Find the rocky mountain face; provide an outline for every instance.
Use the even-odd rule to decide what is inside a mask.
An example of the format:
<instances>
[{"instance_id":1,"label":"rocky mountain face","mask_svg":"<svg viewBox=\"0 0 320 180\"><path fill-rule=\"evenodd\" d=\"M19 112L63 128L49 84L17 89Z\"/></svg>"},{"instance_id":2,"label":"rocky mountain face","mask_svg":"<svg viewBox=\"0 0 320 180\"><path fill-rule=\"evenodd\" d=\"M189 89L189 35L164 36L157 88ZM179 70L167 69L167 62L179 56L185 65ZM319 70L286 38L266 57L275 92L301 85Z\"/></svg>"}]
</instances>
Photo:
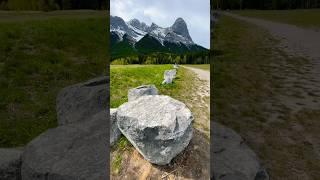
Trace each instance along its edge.
<instances>
[{"instance_id":1,"label":"rocky mountain face","mask_svg":"<svg viewBox=\"0 0 320 180\"><path fill-rule=\"evenodd\" d=\"M125 54L123 55L138 53L136 54L142 53L143 54L155 52L183 53L188 52L203 51L208 50L194 43L190 35L186 22L181 18L177 19L172 26L165 28L159 26L153 23L149 26L145 23L141 22L137 19L133 19L127 22L126 22L120 17L115 16L111 16L110 21L111 45L112 50L113 54Z\"/></svg>"}]
</instances>

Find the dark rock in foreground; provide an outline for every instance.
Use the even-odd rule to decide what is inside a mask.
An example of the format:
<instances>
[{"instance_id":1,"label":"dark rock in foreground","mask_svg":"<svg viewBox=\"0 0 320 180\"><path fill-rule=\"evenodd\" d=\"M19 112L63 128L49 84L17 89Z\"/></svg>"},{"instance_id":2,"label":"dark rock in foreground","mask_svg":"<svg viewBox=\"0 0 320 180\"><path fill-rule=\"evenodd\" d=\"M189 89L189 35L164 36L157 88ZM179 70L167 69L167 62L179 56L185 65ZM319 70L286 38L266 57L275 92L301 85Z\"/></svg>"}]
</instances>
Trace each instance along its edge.
<instances>
[{"instance_id":1,"label":"dark rock in foreground","mask_svg":"<svg viewBox=\"0 0 320 180\"><path fill-rule=\"evenodd\" d=\"M265 170L262 168L256 155L245 143L243 139L234 131L219 124L212 121L214 129L210 132L213 133L213 145L214 149L213 160L213 171L215 180L224 180L228 179L245 180L268 180L269 177Z\"/></svg>"},{"instance_id":2,"label":"dark rock in foreground","mask_svg":"<svg viewBox=\"0 0 320 180\"><path fill-rule=\"evenodd\" d=\"M143 96L134 101L129 102L122 105L118 108L117 115L118 126L120 130L133 145L143 156L147 160L152 163L160 165L168 164L174 157L187 147L192 137L192 125L193 117L191 112L183 103L168 96L154 95L150 95L146 96Z\"/></svg>"},{"instance_id":3,"label":"dark rock in foreground","mask_svg":"<svg viewBox=\"0 0 320 180\"><path fill-rule=\"evenodd\" d=\"M22 150L13 148L0 148L0 179L7 180L17 180L21 179L20 169L21 163L21 158Z\"/></svg>"},{"instance_id":4,"label":"dark rock in foreground","mask_svg":"<svg viewBox=\"0 0 320 180\"><path fill-rule=\"evenodd\" d=\"M89 81L64 88L58 95L57 100L57 117L59 125L64 125L82 121L90 119L90 117L101 111L106 110L107 104L108 104L108 100L107 96L109 89L108 90L109 77L98 77L100 78L93 79Z\"/></svg>"},{"instance_id":5,"label":"dark rock in foreground","mask_svg":"<svg viewBox=\"0 0 320 180\"><path fill-rule=\"evenodd\" d=\"M53 129L51 129L40 135L27 145L22 157L22 167L21 174L23 179L30 180L44 180L48 179L71 180L86 179L95 180L108 179L107 164L107 156L109 156L106 151L108 145L107 130L107 111L101 111L92 117L89 121L63 126Z\"/></svg>"}]
</instances>

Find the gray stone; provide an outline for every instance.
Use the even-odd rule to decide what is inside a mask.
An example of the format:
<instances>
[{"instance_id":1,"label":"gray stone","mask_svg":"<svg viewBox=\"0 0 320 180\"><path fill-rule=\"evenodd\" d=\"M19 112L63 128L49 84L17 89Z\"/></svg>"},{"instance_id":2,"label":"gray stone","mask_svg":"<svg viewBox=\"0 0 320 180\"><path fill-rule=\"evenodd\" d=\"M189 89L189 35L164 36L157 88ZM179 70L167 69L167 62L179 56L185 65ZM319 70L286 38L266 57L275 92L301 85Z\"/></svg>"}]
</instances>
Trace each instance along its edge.
<instances>
[{"instance_id":1,"label":"gray stone","mask_svg":"<svg viewBox=\"0 0 320 180\"><path fill-rule=\"evenodd\" d=\"M213 168L214 176L215 180L237 179L238 180L268 180L269 177L265 170L262 168L256 155L245 143L243 139L234 131L219 124L212 121L213 125L213 130L211 131L213 134L213 148L214 153L213 158Z\"/></svg>"},{"instance_id":2,"label":"gray stone","mask_svg":"<svg viewBox=\"0 0 320 180\"><path fill-rule=\"evenodd\" d=\"M163 80L162 84L171 84L173 82L173 78L169 76L168 76L166 78L165 76L164 82Z\"/></svg>"},{"instance_id":3,"label":"gray stone","mask_svg":"<svg viewBox=\"0 0 320 180\"><path fill-rule=\"evenodd\" d=\"M67 87L60 91L57 98L57 117L59 125L63 125L81 121L90 119L90 117L103 110L107 107L108 101L107 95L108 91L108 87L109 77L99 77L101 78L96 78L86 82L74 85Z\"/></svg>"},{"instance_id":4,"label":"gray stone","mask_svg":"<svg viewBox=\"0 0 320 180\"><path fill-rule=\"evenodd\" d=\"M170 70L165 70L164 74L164 78L168 77L172 77L173 80L176 76L177 69L176 71L176 69L172 69Z\"/></svg>"},{"instance_id":5,"label":"gray stone","mask_svg":"<svg viewBox=\"0 0 320 180\"><path fill-rule=\"evenodd\" d=\"M21 170L21 157L22 151L21 149L13 148L0 148L0 179L7 180L14 180L21 179L20 168Z\"/></svg>"},{"instance_id":6,"label":"gray stone","mask_svg":"<svg viewBox=\"0 0 320 180\"><path fill-rule=\"evenodd\" d=\"M45 180L49 179L70 180L88 179L95 180L108 179L107 164L108 155L106 150L109 145L107 136L108 132L108 125L106 117L108 112L106 110L100 112L93 116L90 120L58 127L54 129L50 129L45 132L36 138L27 145L22 156L22 162L21 175L23 180Z\"/></svg>"},{"instance_id":7,"label":"gray stone","mask_svg":"<svg viewBox=\"0 0 320 180\"><path fill-rule=\"evenodd\" d=\"M112 145L120 138L121 134L120 130L118 129L116 116L117 112L117 109L116 108L112 108L111 110L110 108L110 128L111 126L110 131L110 145Z\"/></svg>"},{"instance_id":8,"label":"gray stone","mask_svg":"<svg viewBox=\"0 0 320 180\"><path fill-rule=\"evenodd\" d=\"M171 84L174 78L176 78L176 71L177 73L176 69L171 69L173 70L166 70L164 73L164 82L163 80L162 84Z\"/></svg>"},{"instance_id":9,"label":"gray stone","mask_svg":"<svg viewBox=\"0 0 320 180\"><path fill-rule=\"evenodd\" d=\"M137 87L129 90L128 93L128 101L132 101L135 100L140 97L146 95L158 95L158 89L154 86L156 85L143 85L138 87Z\"/></svg>"},{"instance_id":10,"label":"gray stone","mask_svg":"<svg viewBox=\"0 0 320 180\"><path fill-rule=\"evenodd\" d=\"M150 95L141 97L134 101L128 102L122 105L118 108L117 115L118 127L122 133L144 157L148 161L155 164L162 165L168 164L173 158L187 147L192 137L192 125L193 117L191 112L185 104L168 96L158 95Z\"/></svg>"}]
</instances>

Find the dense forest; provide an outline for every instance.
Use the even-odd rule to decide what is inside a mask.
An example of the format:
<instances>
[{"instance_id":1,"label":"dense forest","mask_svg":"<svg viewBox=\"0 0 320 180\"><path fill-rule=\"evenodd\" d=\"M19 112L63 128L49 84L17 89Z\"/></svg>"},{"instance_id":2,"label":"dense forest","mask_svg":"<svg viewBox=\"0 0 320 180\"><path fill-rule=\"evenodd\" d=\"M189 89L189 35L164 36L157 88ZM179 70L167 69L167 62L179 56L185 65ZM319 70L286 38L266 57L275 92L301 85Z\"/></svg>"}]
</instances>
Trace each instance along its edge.
<instances>
[{"instance_id":1,"label":"dense forest","mask_svg":"<svg viewBox=\"0 0 320 180\"><path fill-rule=\"evenodd\" d=\"M43 11L60 10L81 9L93 9L97 10L106 9L108 4L106 0L0 0L0 10L39 10Z\"/></svg>"},{"instance_id":2,"label":"dense forest","mask_svg":"<svg viewBox=\"0 0 320 180\"><path fill-rule=\"evenodd\" d=\"M320 8L320 0L211 0L211 6L215 9L267 9L275 9L273 10L280 9L301 9L316 8Z\"/></svg>"},{"instance_id":3,"label":"dense forest","mask_svg":"<svg viewBox=\"0 0 320 180\"><path fill-rule=\"evenodd\" d=\"M136 55L118 58L113 59L111 60L111 64L125 65L128 64L172 64L176 63L181 64L209 64L210 62L209 57L209 53L210 52L207 51L203 52L190 53L182 54L162 53L154 53L146 55Z\"/></svg>"}]
</instances>

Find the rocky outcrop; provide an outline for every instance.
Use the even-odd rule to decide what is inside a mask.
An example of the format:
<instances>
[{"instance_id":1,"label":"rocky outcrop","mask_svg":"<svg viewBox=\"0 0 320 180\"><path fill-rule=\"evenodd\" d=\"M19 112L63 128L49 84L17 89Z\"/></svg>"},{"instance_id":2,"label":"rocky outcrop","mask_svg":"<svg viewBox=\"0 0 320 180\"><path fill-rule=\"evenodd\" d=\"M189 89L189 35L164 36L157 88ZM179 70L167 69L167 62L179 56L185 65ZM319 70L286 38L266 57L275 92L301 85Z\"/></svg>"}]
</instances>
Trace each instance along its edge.
<instances>
[{"instance_id":1,"label":"rocky outcrop","mask_svg":"<svg viewBox=\"0 0 320 180\"><path fill-rule=\"evenodd\" d=\"M118 129L116 116L117 114L117 109L115 108L111 108L110 111L110 145L112 145L120 138L121 134L120 130Z\"/></svg>"},{"instance_id":2,"label":"rocky outcrop","mask_svg":"<svg viewBox=\"0 0 320 180\"><path fill-rule=\"evenodd\" d=\"M213 123L213 130L210 132L213 133L213 145L212 145L214 153L212 159L213 157L213 167L214 179L217 180L233 179L242 180L268 180L269 177L265 170L262 168L256 155L245 143L243 139L234 131L215 122L210 122Z\"/></svg>"},{"instance_id":3,"label":"rocky outcrop","mask_svg":"<svg viewBox=\"0 0 320 180\"><path fill-rule=\"evenodd\" d=\"M118 126L123 135L129 140L138 151L142 154L144 158L154 164L163 165L167 164L188 145L192 137L192 125L193 117L191 112L183 103L168 96L156 95L150 95L146 96L143 96L134 101L126 103L120 106L117 111L117 116Z\"/></svg>"},{"instance_id":4,"label":"rocky outcrop","mask_svg":"<svg viewBox=\"0 0 320 180\"><path fill-rule=\"evenodd\" d=\"M154 86L156 85L144 85L137 87L129 90L128 93L128 100L129 102L135 100L140 97L142 96L149 95L158 95L158 89Z\"/></svg>"},{"instance_id":5,"label":"rocky outcrop","mask_svg":"<svg viewBox=\"0 0 320 180\"><path fill-rule=\"evenodd\" d=\"M107 132L108 127L106 119L107 113L105 110L95 115L90 120L79 123L71 124L48 130L36 138L26 146L26 148L22 156L22 169L21 171L22 179L31 180L39 180L52 179L67 180L86 179L99 180L108 178L107 165L107 156L109 156L106 151L108 145Z\"/></svg>"},{"instance_id":6,"label":"rocky outcrop","mask_svg":"<svg viewBox=\"0 0 320 180\"><path fill-rule=\"evenodd\" d=\"M72 123L79 122L85 120L90 120L90 117L106 109L108 101L107 95L109 90L107 83L109 83L109 77L100 77L86 82L67 87L60 91L57 98L57 107L56 105L58 124L60 125L64 125Z\"/></svg>"},{"instance_id":7,"label":"rocky outcrop","mask_svg":"<svg viewBox=\"0 0 320 180\"><path fill-rule=\"evenodd\" d=\"M21 179L20 169L21 163L21 159L22 149L12 148L0 148L0 179L9 180L17 180Z\"/></svg>"}]
</instances>

